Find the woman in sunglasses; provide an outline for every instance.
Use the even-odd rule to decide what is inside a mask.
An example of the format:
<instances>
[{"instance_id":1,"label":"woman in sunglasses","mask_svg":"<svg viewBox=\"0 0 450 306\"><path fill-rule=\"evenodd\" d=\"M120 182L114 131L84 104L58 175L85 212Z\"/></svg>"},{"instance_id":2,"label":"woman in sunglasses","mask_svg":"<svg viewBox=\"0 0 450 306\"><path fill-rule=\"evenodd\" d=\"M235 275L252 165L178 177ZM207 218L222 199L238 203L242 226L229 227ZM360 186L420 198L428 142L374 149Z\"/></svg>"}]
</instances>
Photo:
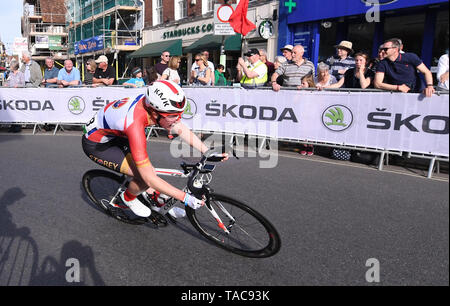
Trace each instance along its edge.
<instances>
[{"instance_id":1,"label":"woman in sunglasses","mask_svg":"<svg viewBox=\"0 0 450 306\"><path fill-rule=\"evenodd\" d=\"M192 71L191 72L191 82L193 85L200 86L211 86L211 74L213 73L209 67L208 66L208 62L206 56L205 56L201 54L196 54L194 58L195 58L195 61L198 66Z\"/></svg>"},{"instance_id":2,"label":"woman in sunglasses","mask_svg":"<svg viewBox=\"0 0 450 306\"><path fill-rule=\"evenodd\" d=\"M151 198L157 201L160 193L174 198L195 209L204 205L203 201L173 186L157 176L148 156L145 128L153 125L157 125L179 136L190 145L202 153L208 152L208 147L179 120L186 107L186 97L181 87L172 81L156 81L147 89L147 93L111 102L98 112L84 127L82 141L83 150L88 157L95 162L114 171L133 177L126 190L120 194L120 198L125 205L129 207L134 214L141 217L149 217L152 211L136 197L142 193L144 198ZM172 216L177 218L186 216L184 210L175 206L169 212ZM229 158L227 154L222 154L223 161Z\"/></svg>"}]
</instances>

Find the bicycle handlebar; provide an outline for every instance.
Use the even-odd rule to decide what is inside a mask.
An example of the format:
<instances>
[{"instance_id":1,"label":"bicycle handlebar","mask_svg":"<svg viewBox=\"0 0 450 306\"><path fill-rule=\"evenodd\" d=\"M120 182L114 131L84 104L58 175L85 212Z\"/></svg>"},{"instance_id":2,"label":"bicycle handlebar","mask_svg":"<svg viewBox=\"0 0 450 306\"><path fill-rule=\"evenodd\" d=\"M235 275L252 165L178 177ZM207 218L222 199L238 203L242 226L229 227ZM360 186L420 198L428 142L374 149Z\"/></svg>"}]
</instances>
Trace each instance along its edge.
<instances>
[{"instance_id":1,"label":"bicycle handlebar","mask_svg":"<svg viewBox=\"0 0 450 306\"><path fill-rule=\"evenodd\" d=\"M212 148L203 154L199 162L194 165L188 165L182 162L181 166L186 173L188 168L192 166L192 170L189 175L187 186L194 196L201 200L203 195L208 195L210 190L209 186L202 185L201 188L194 186L195 179L198 175L203 169L207 161L213 162L217 162L222 161L225 157L217 155L220 154L225 153L226 149L231 149L232 155L238 159L239 159L236 154L235 150L230 146L225 146L221 147Z\"/></svg>"}]
</instances>

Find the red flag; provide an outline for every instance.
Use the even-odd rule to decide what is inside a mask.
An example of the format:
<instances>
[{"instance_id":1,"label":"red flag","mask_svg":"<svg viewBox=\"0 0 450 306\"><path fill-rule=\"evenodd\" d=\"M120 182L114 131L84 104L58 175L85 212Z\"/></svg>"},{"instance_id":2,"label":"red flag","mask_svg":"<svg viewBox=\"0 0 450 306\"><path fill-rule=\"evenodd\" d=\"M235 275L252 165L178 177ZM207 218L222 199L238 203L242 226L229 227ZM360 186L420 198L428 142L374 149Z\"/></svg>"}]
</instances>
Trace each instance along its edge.
<instances>
[{"instance_id":1,"label":"red flag","mask_svg":"<svg viewBox=\"0 0 450 306\"><path fill-rule=\"evenodd\" d=\"M249 0L241 0L237 6L235 11L233 13L229 18L229 23L236 33L241 33L244 37L247 33L256 28L256 27L252 22L247 19L247 15Z\"/></svg>"}]
</instances>

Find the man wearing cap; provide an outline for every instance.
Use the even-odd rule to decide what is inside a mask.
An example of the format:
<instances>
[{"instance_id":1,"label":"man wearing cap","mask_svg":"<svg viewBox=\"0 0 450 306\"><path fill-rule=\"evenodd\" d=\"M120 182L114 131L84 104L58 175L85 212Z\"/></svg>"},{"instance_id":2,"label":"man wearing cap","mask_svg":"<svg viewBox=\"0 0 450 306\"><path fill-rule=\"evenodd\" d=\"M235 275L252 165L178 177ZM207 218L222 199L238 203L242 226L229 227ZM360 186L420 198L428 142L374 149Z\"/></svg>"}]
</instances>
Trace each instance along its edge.
<instances>
[{"instance_id":1,"label":"man wearing cap","mask_svg":"<svg viewBox=\"0 0 450 306\"><path fill-rule=\"evenodd\" d=\"M93 77L93 82L94 86L96 84L106 86L112 85L116 84L115 75L114 69L110 66L108 64L108 58L104 55L102 55L98 57L99 58L95 61L98 65Z\"/></svg>"},{"instance_id":2,"label":"man wearing cap","mask_svg":"<svg viewBox=\"0 0 450 306\"><path fill-rule=\"evenodd\" d=\"M260 87L265 85L268 79L268 68L260 59L259 49L253 48L244 54L248 59L249 65L247 65L243 58L239 58L237 68L238 72L237 79L240 80L241 85L246 88L253 88Z\"/></svg>"},{"instance_id":3,"label":"man wearing cap","mask_svg":"<svg viewBox=\"0 0 450 306\"><path fill-rule=\"evenodd\" d=\"M285 58L286 58L287 62L290 63L292 62L292 54L293 46L291 45L285 45L284 47L280 49L280 50Z\"/></svg>"},{"instance_id":4,"label":"man wearing cap","mask_svg":"<svg viewBox=\"0 0 450 306\"><path fill-rule=\"evenodd\" d=\"M123 85L125 86L129 86L137 88L140 88L145 86L145 83L142 77L142 73L143 75L141 68L137 67L134 67L132 71L133 78L132 78L124 83Z\"/></svg>"},{"instance_id":5,"label":"man wearing cap","mask_svg":"<svg viewBox=\"0 0 450 306\"><path fill-rule=\"evenodd\" d=\"M337 51L337 56L331 57L325 63L330 66L330 73L339 81L343 77L345 73L348 69L355 68L355 59L349 55L353 53L352 44L350 41L341 41L339 45L334 46Z\"/></svg>"}]
</instances>

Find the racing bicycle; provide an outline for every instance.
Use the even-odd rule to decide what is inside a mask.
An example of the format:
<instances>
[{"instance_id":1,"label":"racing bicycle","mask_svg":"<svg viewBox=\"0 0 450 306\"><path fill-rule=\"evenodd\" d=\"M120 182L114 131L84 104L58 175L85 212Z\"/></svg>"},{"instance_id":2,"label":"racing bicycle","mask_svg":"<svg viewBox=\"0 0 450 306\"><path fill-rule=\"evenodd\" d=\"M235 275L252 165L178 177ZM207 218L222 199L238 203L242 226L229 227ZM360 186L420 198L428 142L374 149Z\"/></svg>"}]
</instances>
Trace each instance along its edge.
<instances>
[{"instance_id":1,"label":"racing bicycle","mask_svg":"<svg viewBox=\"0 0 450 306\"><path fill-rule=\"evenodd\" d=\"M182 190L192 194L199 199L205 199L205 206L195 210L188 206L185 208L188 219L195 229L208 240L221 248L242 256L254 258L263 258L273 256L280 250L281 240L277 231L268 219L251 207L240 201L227 196L216 193L209 185L212 179L212 174L216 167L213 163L221 161L221 157L210 154L204 154L196 164L189 164L183 161L180 166L182 170L155 168L157 175L181 178L187 178L187 186ZM147 218L137 217L119 200L119 194L126 189L131 178L121 174L117 174L110 171L94 169L86 172L82 179L82 185L90 200L110 216L120 221L132 224L141 224L149 222L157 226L168 226L168 220L176 224L176 220L167 212L175 205L185 205L173 198L166 199L164 206L155 211L157 203L140 195L139 200L152 209L152 214Z\"/></svg>"}]
</instances>

